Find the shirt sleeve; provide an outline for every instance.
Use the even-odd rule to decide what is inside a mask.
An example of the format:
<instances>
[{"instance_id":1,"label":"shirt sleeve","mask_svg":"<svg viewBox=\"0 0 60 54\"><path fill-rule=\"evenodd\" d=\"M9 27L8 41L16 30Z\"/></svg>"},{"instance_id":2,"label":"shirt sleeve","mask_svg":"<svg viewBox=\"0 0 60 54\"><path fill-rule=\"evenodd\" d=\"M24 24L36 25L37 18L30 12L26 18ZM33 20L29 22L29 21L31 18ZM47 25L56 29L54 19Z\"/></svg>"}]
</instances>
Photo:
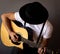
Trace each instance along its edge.
<instances>
[{"instance_id":1,"label":"shirt sleeve","mask_svg":"<svg viewBox=\"0 0 60 54\"><path fill-rule=\"evenodd\" d=\"M14 16L15 16L16 21L18 21L22 23L23 25L24 23L24 22L21 17L20 18L19 12L15 12Z\"/></svg>"},{"instance_id":2,"label":"shirt sleeve","mask_svg":"<svg viewBox=\"0 0 60 54\"><path fill-rule=\"evenodd\" d=\"M45 25L44 31L45 30L43 33L43 38L47 38L45 39L51 38L53 30L53 27L51 23L47 21Z\"/></svg>"},{"instance_id":3,"label":"shirt sleeve","mask_svg":"<svg viewBox=\"0 0 60 54\"><path fill-rule=\"evenodd\" d=\"M14 15L16 20L19 21L20 21L20 19L19 12L15 12L15 14Z\"/></svg>"}]
</instances>

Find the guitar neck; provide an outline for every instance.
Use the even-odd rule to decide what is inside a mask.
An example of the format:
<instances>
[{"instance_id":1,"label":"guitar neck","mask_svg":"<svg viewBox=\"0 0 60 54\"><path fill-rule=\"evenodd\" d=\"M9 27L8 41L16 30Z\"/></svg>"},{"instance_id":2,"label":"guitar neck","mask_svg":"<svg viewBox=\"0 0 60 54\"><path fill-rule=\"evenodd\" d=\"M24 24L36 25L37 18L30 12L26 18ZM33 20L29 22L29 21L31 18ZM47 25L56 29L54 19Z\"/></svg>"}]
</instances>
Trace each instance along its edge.
<instances>
[{"instance_id":1,"label":"guitar neck","mask_svg":"<svg viewBox=\"0 0 60 54\"><path fill-rule=\"evenodd\" d=\"M38 45L35 43L22 37L21 40L25 43L29 45L30 47L34 48L38 48ZM46 52L50 54L54 54L58 52L55 51L47 48Z\"/></svg>"},{"instance_id":2,"label":"guitar neck","mask_svg":"<svg viewBox=\"0 0 60 54\"><path fill-rule=\"evenodd\" d=\"M31 47L33 47L38 48L37 44L32 41L29 40L22 37L21 40L22 41L27 44Z\"/></svg>"}]
</instances>

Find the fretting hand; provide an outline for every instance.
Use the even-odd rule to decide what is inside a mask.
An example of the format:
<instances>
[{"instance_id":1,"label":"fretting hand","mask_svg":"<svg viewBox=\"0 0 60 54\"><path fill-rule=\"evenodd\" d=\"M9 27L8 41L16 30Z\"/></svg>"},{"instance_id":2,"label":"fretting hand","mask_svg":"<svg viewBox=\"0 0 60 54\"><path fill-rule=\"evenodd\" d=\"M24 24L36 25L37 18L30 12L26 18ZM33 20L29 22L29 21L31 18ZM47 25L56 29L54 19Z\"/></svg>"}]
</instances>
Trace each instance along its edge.
<instances>
[{"instance_id":1,"label":"fretting hand","mask_svg":"<svg viewBox=\"0 0 60 54\"><path fill-rule=\"evenodd\" d=\"M46 47L42 48L44 47L39 47L38 50L38 54L46 54Z\"/></svg>"}]
</instances>

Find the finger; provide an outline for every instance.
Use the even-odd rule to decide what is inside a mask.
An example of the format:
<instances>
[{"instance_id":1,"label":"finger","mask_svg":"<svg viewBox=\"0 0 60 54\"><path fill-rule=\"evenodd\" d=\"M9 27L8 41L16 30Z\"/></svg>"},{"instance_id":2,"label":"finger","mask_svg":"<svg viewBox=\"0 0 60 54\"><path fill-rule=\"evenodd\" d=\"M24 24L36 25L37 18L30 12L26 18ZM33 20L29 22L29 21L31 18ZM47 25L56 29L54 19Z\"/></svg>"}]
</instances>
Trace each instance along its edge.
<instances>
[{"instance_id":1,"label":"finger","mask_svg":"<svg viewBox=\"0 0 60 54\"><path fill-rule=\"evenodd\" d=\"M12 40L14 42L18 42L16 40Z\"/></svg>"},{"instance_id":2,"label":"finger","mask_svg":"<svg viewBox=\"0 0 60 54\"><path fill-rule=\"evenodd\" d=\"M42 48L41 53L41 54L45 53L43 52L44 50Z\"/></svg>"},{"instance_id":3,"label":"finger","mask_svg":"<svg viewBox=\"0 0 60 54\"><path fill-rule=\"evenodd\" d=\"M38 53L41 54L43 53L43 49L39 49Z\"/></svg>"},{"instance_id":4,"label":"finger","mask_svg":"<svg viewBox=\"0 0 60 54\"><path fill-rule=\"evenodd\" d=\"M46 52L46 48L43 48L41 52L41 54L45 54Z\"/></svg>"},{"instance_id":5,"label":"finger","mask_svg":"<svg viewBox=\"0 0 60 54\"><path fill-rule=\"evenodd\" d=\"M41 52L40 50L39 54L43 54L42 50Z\"/></svg>"},{"instance_id":6,"label":"finger","mask_svg":"<svg viewBox=\"0 0 60 54\"><path fill-rule=\"evenodd\" d=\"M15 39L14 34L11 38L12 41L15 42L16 42L16 37Z\"/></svg>"},{"instance_id":7,"label":"finger","mask_svg":"<svg viewBox=\"0 0 60 54\"><path fill-rule=\"evenodd\" d=\"M46 52L46 48L44 48L44 52Z\"/></svg>"},{"instance_id":8,"label":"finger","mask_svg":"<svg viewBox=\"0 0 60 54\"><path fill-rule=\"evenodd\" d=\"M12 41L15 42L16 42L15 38L12 38Z\"/></svg>"},{"instance_id":9,"label":"finger","mask_svg":"<svg viewBox=\"0 0 60 54\"><path fill-rule=\"evenodd\" d=\"M38 54L41 50L41 48L38 48Z\"/></svg>"},{"instance_id":10,"label":"finger","mask_svg":"<svg viewBox=\"0 0 60 54\"><path fill-rule=\"evenodd\" d=\"M44 54L46 53L47 48L45 46L44 49Z\"/></svg>"},{"instance_id":11,"label":"finger","mask_svg":"<svg viewBox=\"0 0 60 54\"><path fill-rule=\"evenodd\" d=\"M18 39L18 36L16 35L13 36L15 37L13 38Z\"/></svg>"},{"instance_id":12,"label":"finger","mask_svg":"<svg viewBox=\"0 0 60 54\"><path fill-rule=\"evenodd\" d=\"M12 41L16 42L16 41L15 37L12 37Z\"/></svg>"}]
</instances>

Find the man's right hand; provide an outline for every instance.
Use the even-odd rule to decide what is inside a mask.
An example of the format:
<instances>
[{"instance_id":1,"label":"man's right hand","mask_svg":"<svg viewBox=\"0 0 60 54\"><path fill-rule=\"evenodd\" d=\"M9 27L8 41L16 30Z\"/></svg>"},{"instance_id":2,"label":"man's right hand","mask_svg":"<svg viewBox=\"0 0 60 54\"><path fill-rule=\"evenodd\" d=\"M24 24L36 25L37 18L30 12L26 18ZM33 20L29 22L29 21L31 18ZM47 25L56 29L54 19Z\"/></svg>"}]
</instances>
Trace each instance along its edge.
<instances>
[{"instance_id":1,"label":"man's right hand","mask_svg":"<svg viewBox=\"0 0 60 54\"><path fill-rule=\"evenodd\" d=\"M18 41L18 37L15 32L10 32L9 34L11 38L11 39L13 42L17 42Z\"/></svg>"},{"instance_id":2,"label":"man's right hand","mask_svg":"<svg viewBox=\"0 0 60 54\"><path fill-rule=\"evenodd\" d=\"M10 12L8 13L3 13L1 16L2 21L4 25L10 36L12 41L15 42L18 40L18 37L15 32L11 31L11 27L12 29L11 25L11 21L9 20L17 20L15 18L15 14L14 16L15 12Z\"/></svg>"}]
</instances>

